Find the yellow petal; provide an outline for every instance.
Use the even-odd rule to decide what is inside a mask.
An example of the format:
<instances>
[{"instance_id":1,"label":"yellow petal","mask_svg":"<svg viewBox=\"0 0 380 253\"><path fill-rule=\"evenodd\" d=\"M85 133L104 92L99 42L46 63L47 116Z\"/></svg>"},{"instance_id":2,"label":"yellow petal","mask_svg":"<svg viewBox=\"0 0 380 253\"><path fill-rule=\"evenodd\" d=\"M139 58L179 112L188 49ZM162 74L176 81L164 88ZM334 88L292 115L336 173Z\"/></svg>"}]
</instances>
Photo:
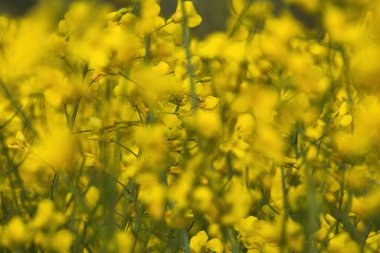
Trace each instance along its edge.
<instances>
[{"instance_id":1,"label":"yellow petal","mask_svg":"<svg viewBox=\"0 0 380 253\"><path fill-rule=\"evenodd\" d=\"M346 126L350 125L352 121L352 116L350 115L344 115L341 119L340 124L345 127Z\"/></svg>"},{"instance_id":2,"label":"yellow petal","mask_svg":"<svg viewBox=\"0 0 380 253\"><path fill-rule=\"evenodd\" d=\"M343 102L340 107L339 111L339 115L345 115L348 111L348 107L346 102Z\"/></svg>"}]
</instances>

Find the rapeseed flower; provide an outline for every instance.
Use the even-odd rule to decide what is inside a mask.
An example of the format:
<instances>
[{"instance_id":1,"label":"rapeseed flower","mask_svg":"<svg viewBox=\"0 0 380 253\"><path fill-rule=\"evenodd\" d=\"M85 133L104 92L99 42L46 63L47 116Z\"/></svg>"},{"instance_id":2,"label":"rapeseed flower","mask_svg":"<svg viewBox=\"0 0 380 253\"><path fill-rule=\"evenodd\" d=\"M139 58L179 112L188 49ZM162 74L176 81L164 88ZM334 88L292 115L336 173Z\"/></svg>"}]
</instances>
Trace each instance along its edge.
<instances>
[{"instance_id":1,"label":"rapeseed flower","mask_svg":"<svg viewBox=\"0 0 380 253\"><path fill-rule=\"evenodd\" d=\"M119 1L116 5L77 1L70 4L43 1L21 17L0 16L0 251L13 252L331 252L379 252L379 186L380 94L378 84L380 39L376 29L380 23L380 4L375 1L304 1L298 0L274 1L232 0L225 29L195 37L192 28L199 34L212 18L200 15L203 2L178 0L176 10L169 14L158 0Z\"/></svg>"}]
</instances>

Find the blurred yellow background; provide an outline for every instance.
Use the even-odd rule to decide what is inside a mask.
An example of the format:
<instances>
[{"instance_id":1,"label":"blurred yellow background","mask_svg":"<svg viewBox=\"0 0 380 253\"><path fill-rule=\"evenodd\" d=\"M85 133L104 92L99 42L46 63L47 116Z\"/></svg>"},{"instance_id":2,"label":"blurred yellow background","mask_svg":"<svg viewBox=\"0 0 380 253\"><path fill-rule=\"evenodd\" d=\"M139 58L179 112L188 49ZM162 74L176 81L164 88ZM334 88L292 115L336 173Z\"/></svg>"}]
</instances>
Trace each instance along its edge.
<instances>
[{"instance_id":1,"label":"blurred yellow background","mask_svg":"<svg viewBox=\"0 0 380 253\"><path fill-rule=\"evenodd\" d=\"M203 23L193 31L194 35L201 37L211 32L216 31L221 31L225 29L226 24L226 20L229 14L228 5L228 0L193 0L199 14L203 17ZM14 16L19 16L24 14L38 2L38 0L0 0L0 13L6 14ZM167 17L171 16L174 12L177 4L177 0L160 0L162 9L161 11L163 16ZM116 6L114 8L120 8L129 3L134 1L132 0L91 0L94 2L108 2ZM64 0L64 2L68 4L72 0Z\"/></svg>"}]
</instances>

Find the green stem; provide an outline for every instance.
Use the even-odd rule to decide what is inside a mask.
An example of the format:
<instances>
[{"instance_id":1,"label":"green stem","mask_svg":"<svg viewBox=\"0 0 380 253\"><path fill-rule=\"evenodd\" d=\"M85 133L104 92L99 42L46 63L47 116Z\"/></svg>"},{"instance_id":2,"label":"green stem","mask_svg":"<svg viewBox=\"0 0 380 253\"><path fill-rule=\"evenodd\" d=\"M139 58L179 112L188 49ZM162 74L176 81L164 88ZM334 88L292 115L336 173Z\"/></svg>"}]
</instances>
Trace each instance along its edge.
<instances>
[{"instance_id":1,"label":"green stem","mask_svg":"<svg viewBox=\"0 0 380 253\"><path fill-rule=\"evenodd\" d=\"M280 252L286 252L286 247L285 249L286 243L286 227L288 216L288 208L287 193L285 175L284 166L281 166L281 178L283 197L283 202L284 216L282 220L281 229L280 248Z\"/></svg>"},{"instance_id":2,"label":"green stem","mask_svg":"<svg viewBox=\"0 0 380 253\"><path fill-rule=\"evenodd\" d=\"M56 191L57 186L59 178L59 173L57 172L55 172L52 182L51 187L50 195L50 199L53 200L54 196L54 194Z\"/></svg>"},{"instance_id":3,"label":"green stem","mask_svg":"<svg viewBox=\"0 0 380 253\"><path fill-rule=\"evenodd\" d=\"M245 6L243 10L240 13L237 18L236 22L234 23L232 28L228 36L230 39L233 36L240 26L242 22L243 17L245 16L250 8L251 5L253 1L249 1Z\"/></svg>"},{"instance_id":4,"label":"green stem","mask_svg":"<svg viewBox=\"0 0 380 253\"><path fill-rule=\"evenodd\" d=\"M81 98L78 97L75 102L72 114L70 120L70 124L69 126L71 130L73 130L77 114L79 107L79 105Z\"/></svg>"},{"instance_id":5,"label":"green stem","mask_svg":"<svg viewBox=\"0 0 380 253\"><path fill-rule=\"evenodd\" d=\"M367 226L364 236L363 235L363 240L360 247L360 251L361 253L365 251L366 241L368 238L368 234L369 236L372 226L373 220L371 220L369 224Z\"/></svg>"},{"instance_id":6,"label":"green stem","mask_svg":"<svg viewBox=\"0 0 380 253\"><path fill-rule=\"evenodd\" d=\"M190 245L189 240L189 239L186 229L182 229L180 232L181 234L181 238L183 242L185 250L186 253L191 253Z\"/></svg>"},{"instance_id":7,"label":"green stem","mask_svg":"<svg viewBox=\"0 0 380 253\"><path fill-rule=\"evenodd\" d=\"M132 253L134 253L137 245L137 243L139 239L139 234L142 218L143 213L145 208L142 202L138 208L135 220L135 225L133 231L135 236L132 249Z\"/></svg>"},{"instance_id":8,"label":"green stem","mask_svg":"<svg viewBox=\"0 0 380 253\"><path fill-rule=\"evenodd\" d=\"M150 35L146 35L144 38L145 50L145 61L148 62L151 60L151 37Z\"/></svg>"},{"instance_id":9,"label":"green stem","mask_svg":"<svg viewBox=\"0 0 380 253\"><path fill-rule=\"evenodd\" d=\"M6 127L9 123L11 123L14 118L15 118L22 108L21 104L16 111L10 118L5 121L0 125L0 129L2 129Z\"/></svg>"},{"instance_id":10,"label":"green stem","mask_svg":"<svg viewBox=\"0 0 380 253\"><path fill-rule=\"evenodd\" d=\"M227 235L229 242L230 240L231 245L231 249L232 253L239 253L241 252L240 248L236 239L236 234L232 228L228 228L227 231Z\"/></svg>"},{"instance_id":11,"label":"green stem","mask_svg":"<svg viewBox=\"0 0 380 253\"><path fill-rule=\"evenodd\" d=\"M187 67L190 85L190 93L192 100L192 106L193 114L198 108L198 100L196 96L195 86L194 79L194 68L191 62L191 55L190 44L191 40L190 36L190 32L188 24L188 19L185 8L184 4L184 0L181 0L180 3L182 7L182 13L183 17L182 21L183 35L183 46L185 50L186 54Z\"/></svg>"},{"instance_id":12,"label":"green stem","mask_svg":"<svg viewBox=\"0 0 380 253\"><path fill-rule=\"evenodd\" d=\"M318 222L319 216L318 211L319 207L318 207L315 189L314 181L312 177L312 173L311 169L312 169L307 158L305 146L304 142L305 138L303 130L303 126L299 125L298 131L301 138L300 149L302 156L305 168L304 172L306 181L307 189L307 219L306 228L305 248L305 252L318 252L314 237L314 233L318 227Z\"/></svg>"}]
</instances>

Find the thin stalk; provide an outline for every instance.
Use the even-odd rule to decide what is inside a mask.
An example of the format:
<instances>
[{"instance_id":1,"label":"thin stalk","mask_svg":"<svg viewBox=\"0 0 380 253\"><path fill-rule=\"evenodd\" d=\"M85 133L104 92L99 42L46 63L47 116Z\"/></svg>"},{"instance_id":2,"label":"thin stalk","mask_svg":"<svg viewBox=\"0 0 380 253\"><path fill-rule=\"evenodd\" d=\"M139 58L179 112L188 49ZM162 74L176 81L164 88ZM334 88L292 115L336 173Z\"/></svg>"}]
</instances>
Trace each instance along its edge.
<instances>
[{"instance_id":1,"label":"thin stalk","mask_svg":"<svg viewBox=\"0 0 380 253\"><path fill-rule=\"evenodd\" d=\"M232 253L240 253L241 251L237 241L236 240L236 234L232 228L228 228L226 232L227 232L227 236L229 241L230 241L231 245L231 249Z\"/></svg>"},{"instance_id":2,"label":"thin stalk","mask_svg":"<svg viewBox=\"0 0 380 253\"><path fill-rule=\"evenodd\" d=\"M186 229L182 229L180 232L181 234L181 238L184 245L185 251L187 253L191 253L190 245L189 240L189 239Z\"/></svg>"},{"instance_id":3,"label":"thin stalk","mask_svg":"<svg viewBox=\"0 0 380 253\"><path fill-rule=\"evenodd\" d=\"M0 129L4 128L10 123L11 123L14 118L15 118L22 108L22 106L19 106L15 113L8 119L5 121L0 125Z\"/></svg>"},{"instance_id":4,"label":"thin stalk","mask_svg":"<svg viewBox=\"0 0 380 253\"><path fill-rule=\"evenodd\" d=\"M318 225L318 207L316 195L314 182L312 176L311 168L309 162L307 158L305 147L303 142L305 138L304 137L304 133L301 125L298 125L298 132L301 138L300 149L301 154L304 161L305 171L304 170L307 187L307 216L306 233L305 245L304 252L317 252L316 244L313 233L317 229Z\"/></svg>"},{"instance_id":5,"label":"thin stalk","mask_svg":"<svg viewBox=\"0 0 380 253\"><path fill-rule=\"evenodd\" d=\"M318 210L316 197L314 183L312 179L311 169L309 165L307 163L305 166L305 171L307 186L308 184L307 191L308 214L308 215L306 231L306 243L305 248L306 252L317 252L316 244L314 238L313 234L317 227L318 217Z\"/></svg>"},{"instance_id":6,"label":"thin stalk","mask_svg":"<svg viewBox=\"0 0 380 253\"><path fill-rule=\"evenodd\" d=\"M151 60L151 35L147 35L144 37L145 53L145 61L148 62Z\"/></svg>"},{"instance_id":7,"label":"thin stalk","mask_svg":"<svg viewBox=\"0 0 380 253\"><path fill-rule=\"evenodd\" d=\"M124 145L117 141L116 140L110 139L110 141L116 144L124 149L136 157L139 155L137 154L130 149Z\"/></svg>"},{"instance_id":8,"label":"thin stalk","mask_svg":"<svg viewBox=\"0 0 380 253\"><path fill-rule=\"evenodd\" d=\"M339 50L342 56L344 64L344 77L346 86L346 90L348 101L350 105L350 112L352 116L351 131L352 134L354 131L354 101L351 90L350 86L351 82L350 72L350 61L344 46L340 45L339 48Z\"/></svg>"},{"instance_id":9,"label":"thin stalk","mask_svg":"<svg viewBox=\"0 0 380 253\"><path fill-rule=\"evenodd\" d=\"M131 252L134 253L137 245L137 243L139 239L139 234L142 218L143 213L145 209L144 205L141 202L140 205L138 208L135 220L135 225L133 229L133 232L135 236L132 249Z\"/></svg>"},{"instance_id":10,"label":"thin stalk","mask_svg":"<svg viewBox=\"0 0 380 253\"><path fill-rule=\"evenodd\" d=\"M50 192L50 199L53 200L54 198L54 194L56 191L56 190L58 183L59 177L59 173L57 172L55 172L52 182Z\"/></svg>"},{"instance_id":11,"label":"thin stalk","mask_svg":"<svg viewBox=\"0 0 380 253\"><path fill-rule=\"evenodd\" d=\"M82 98L78 97L75 102L72 114L70 120L70 124L69 126L71 130L73 130L77 114L79 108L79 104L81 99Z\"/></svg>"},{"instance_id":12,"label":"thin stalk","mask_svg":"<svg viewBox=\"0 0 380 253\"><path fill-rule=\"evenodd\" d=\"M182 9L182 13L183 17L182 21L183 35L183 46L185 50L186 54L187 67L189 80L190 84L190 91L192 106L193 113L195 113L198 108L198 100L196 96L195 86L194 79L194 68L191 62L191 51L190 46L191 42L190 31L188 24L188 19L185 8L184 4L184 0L181 0L180 2Z\"/></svg>"},{"instance_id":13,"label":"thin stalk","mask_svg":"<svg viewBox=\"0 0 380 253\"><path fill-rule=\"evenodd\" d=\"M369 224L368 224L364 235L363 238L362 242L360 246L360 251L361 253L365 251L366 242L370 233L372 226L373 220L371 220Z\"/></svg>"},{"instance_id":14,"label":"thin stalk","mask_svg":"<svg viewBox=\"0 0 380 253\"><path fill-rule=\"evenodd\" d=\"M284 166L281 166L281 178L283 197L283 204L284 212L281 227L281 231L280 248L280 252L286 252L286 227L288 216L288 208L287 193L285 175Z\"/></svg>"},{"instance_id":15,"label":"thin stalk","mask_svg":"<svg viewBox=\"0 0 380 253\"><path fill-rule=\"evenodd\" d=\"M228 36L230 38L232 37L240 26L242 22L243 17L244 17L250 8L251 5L253 1L249 1L245 6L243 10L238 15L236 22L234 23L232 28Z\"/></svg>"}]
</instances>

